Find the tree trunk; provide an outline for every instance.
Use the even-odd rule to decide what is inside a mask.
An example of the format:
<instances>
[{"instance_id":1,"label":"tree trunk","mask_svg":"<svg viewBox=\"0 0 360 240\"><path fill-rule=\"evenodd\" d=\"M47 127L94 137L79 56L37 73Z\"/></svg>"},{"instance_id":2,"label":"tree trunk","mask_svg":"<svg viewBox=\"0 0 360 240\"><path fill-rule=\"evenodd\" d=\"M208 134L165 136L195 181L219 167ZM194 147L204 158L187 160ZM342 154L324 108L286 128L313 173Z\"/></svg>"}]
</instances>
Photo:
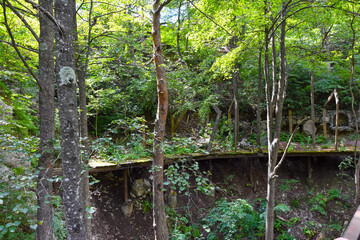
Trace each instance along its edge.
<instances>
[{"instance_id":1,"label":"tree trunk","mask_svg":"<svg viewBox=\"0 0 360 240\"><path fill-rule=\"evenodd\" d=\"M355 51L354 47L356 39L356 33L354 27L355 16L354 14L350 25L352 32L352 45L351 52L350 71L351 75L350 76L350 82L349 87L352 98L352 110L354 117L354 119L358 119L358 113L356 112L354 104L355 104L355 97L352 89L354 84L355 89L360 93L359 89L358 89L354 83L355 67ZM355 145L354 150L354 158L355 172L354 176L355 180L355 188L356 192L354 201L356 206L358 206L360 202L360 160L358 156L358 151L357 147L359 134L359 128L358 121L355 121L356 137Z\"/></svg>"},{"instance_id":2,"label":"tree trunk","mask_svg":"<svg viewBox=\"0 0 360 240\"><path fill-rule=\"evenodd\" d=\"M180 36L181 20L181 9L182 3L180 0L178 10L178 14L177 25L178 23L177 30L177 35L176 33L177 41L177 51L180 58L183 63L185 63L183 59L183 57L181 53L180 42Z\"/></svg>"},{"instance_id":3,"label":"tree trunk","mask_svg":"<svg viewBox=\"0 0 360 240\"><path fill-rule=\"evenodd\" d=\"M52 192L52 182L48 181L48 179L52 178L52 166L54 158L52 141L54 140L55 133L54 118L55 114L54 91L54 59L53 55L54 35L53 26L49 19L39 10L40 31L39 54L39 82L42 87L39 92L39 104L40 126L40 153L41 155L38 161L38 167L39 173L37 187L36 191L38 208L37 213L37 221L43 223L38 225L36 232L36 239L47 240L54 239L52 224L53 211L51 198ZM40 5L51 14L53 13L53 1L40 0L38 5Z\"/></svg>"},{"instance_id":4,"label":"tree trunk","mask_svg":"<svg viewBox=\"0 0 360 240\"><path fill-rule=\"evenodd\" d=\"M214 141L216 132L218 127L218 125L220 121L222 112L217 106L213 106L213 107L217 114L217 116L213 127L211 136L209 142L207 149L208 152L210 152L212 147L212 142Z\"/></svg>"},{"instance_id":5,"label":"tree trunk","mask_svg":"<svg viewBox=\"0 0 360 240\"><path fill-rule=\"evenodd\" d=\"M234 137L234 146L235 152L237 149L238 142L239 128L239 116L238 97L238 83L239 73L236 68L236 70L233 74L233 80L234 98Z\"/></svg>"},{"instance_id":6,"label":"tree trunk","mask_svg":"<svg viewBox=\"0 0 360 240\"><path fill-rule=\"evenodd\" d=\"M316 141L315 143L316 138L315 131L315 105L314 100L315 102L314 93L314 70L312 70L311 77L311 89L310 93L311 101L311 111L312 129L312 144L315 148Z\"/></svg>"},{"instance_id":7,"label":"tree trunk","mask_svg":"<svg viewBox=\"0 0 360 240\"><path fill-rule=\"evenodd\" d=\"M337 91L337 87L336 86L334 93L335 102L336 106L336 121L335 138L335 151L339 150L338 149L338 134L339 118L339 100Z\"/></svg>"},{"instance_id":8,"label":"tree trunk","mask_svg":"<svg viewBox=\"0 0 360 240\"><path fill-rule=\"evenodd\" d=\"M262 47L259 48L258 59L258 90L257 95L258 93L257 100L257 109L256 113L257 117L257 137L256 141L257 143L258 149L261 149L261 107L262 83L262 67L261 59Z\"/></svg>"},{"instance_id":9,"label":"tree trunk","mask_svg":"<svg viewBox=\"0 0 360 240\"><path fill-rule=\"evenodd\" d=\"M80 139L82 146L82 163L83 167L82 176L82 181L81 185L83 199L82 200L84 221L85 227L85 231L87 235L87 239L91 239L91 218L88 218L87 207L91 206L90 205L89 197L90 195L89 182L89 176L88 167L89 159L88 153L89 149L88 140L87 112L86 87L86 78L88 66L90 50L91 36L92 26L93 28L92 19L93 1L91 0L90 5L88 19L88 30L86 47L85 51L85 58L80 55L76 56L76 73L78 80L79 97L80 113L79 111L80 119ZM80 47L78 41L77 26L76 17L74 21L76 31L74 33L75 41L76 43L77 53L81 53Z\"/></svg>"},{"instance_id":10,"label":"tree trunk","mask_svg":"<svg viewBox=\"0 0 360 240\"><path fill-rule=\"evenodd\" d=\"M75 57L74 38L74 24L76 9L74 0L66 1L55 1L55 17L62 28L56 35L56 47L57 51L56 58L56 77L58 85L58 100L61 136L61 150L63 181L63 202L64 206L67 235L67 239L81 240L86 239L82 201L83 198L81 188L81 167L80 154L79 131L76 91Z\"/></svg>"},{"instance_id":11,"label":"tree trunk","mask_svg":"<svg viewBox=\"0 0 360 240\"><path fill-rule=\"evenodd\" d=\"M162 146L164 139L166 119L168 110L168 91L166 83L166 76L165 72L161 42L160 23L160 14L162 7L171 1L167 1L160 5L160 0L153 0L153 27L152 34L153 42L154 60L156 72L158 99L157 113L155 121L153 151L153 223L155 239L160 240L165 240L169 239L169 232L166 219L163 189L163 179L164 157L164 153L162 149Z\"/></svg>"},{"instance_id":12,"label":"tree trunk","mask_svg":"<svg viewBox=\"0 0 360 240\"><path fill-rule=\"evenodd\" d=\"M267 99L268 139L268 169L267 198L266 219L265 240L271 240L274 238L274 216L276 176L276 170L279 165L277 165L279 146L279 141L281 129L283 105L286 94L287 79L285 38L286 28L286 13L285 2L283 2L281 12L280 46L279 50L280 54L280 67L279 80L273 79L273 89L270 100L270 94L268 94ZM272 129L271 123L273 113L275 116L274 129ZM271 106L274 106L274 112ZM267 89L271 88L267 85Z\"/></svg>"}]
</instances>

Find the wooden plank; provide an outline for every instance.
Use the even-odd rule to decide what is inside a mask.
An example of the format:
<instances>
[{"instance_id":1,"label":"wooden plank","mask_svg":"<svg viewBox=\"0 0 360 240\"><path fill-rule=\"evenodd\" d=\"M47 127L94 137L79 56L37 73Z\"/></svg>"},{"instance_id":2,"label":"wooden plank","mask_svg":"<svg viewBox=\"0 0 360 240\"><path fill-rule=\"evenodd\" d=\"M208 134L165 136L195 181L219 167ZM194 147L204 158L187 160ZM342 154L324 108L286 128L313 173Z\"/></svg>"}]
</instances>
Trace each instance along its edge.
<instances>
[{"instance_id":1,"label":"wooden plank","mask_svg":"<svg viewBox=\"0 0 360 240\"><path fill-rule=\"evenodd\" d=\"M254 159L259 158L267 158L267 152L257 152L243 151L241 152L221 152L209 154L192 154L177 156L166 157L164 160L165 164L171 164L175 162L178 162L183 159L191 159L195 161L210 160L233 159L243 159L250 158ZM89 173L105 172L110 171L114 171L131 168L142 167L148 166L152 164L152 158L143 158L145 159L132 160L128 160L117 164L115 163L99 161L90 160L89 164L90 166ZM287 157L328 157L335 156L339 157L346 156L351 156L354 154L354 150L350 150L339 152L334 151L336 150L323 150L321 151L295 151L287 153ZM62 171L61 172L61 168L56 168L52 171L54 176L60 176ZM278 157L281 157L281 151Z\"/></svg>"}]
</instances>

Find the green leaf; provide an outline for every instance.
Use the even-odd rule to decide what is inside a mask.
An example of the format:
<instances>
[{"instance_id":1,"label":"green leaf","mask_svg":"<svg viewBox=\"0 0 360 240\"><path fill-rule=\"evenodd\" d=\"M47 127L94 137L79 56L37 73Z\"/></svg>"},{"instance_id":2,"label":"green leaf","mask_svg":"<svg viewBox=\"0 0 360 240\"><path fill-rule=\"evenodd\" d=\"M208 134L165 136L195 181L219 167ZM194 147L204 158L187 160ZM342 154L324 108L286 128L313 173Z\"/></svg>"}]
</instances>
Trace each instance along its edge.
<instances>
[{"instance_id":1,"label":"green leaf","mask_svg":"<svg viewBox=\"0 0 360 240\"><path fill-rule=\"evenodd\" d=\"M277 204L279 205L275 206L274 211L290 212L288 211L290 211L290 207L285 204Z\"/></svg>"},{"instance_id":2,"label":"green leaf","mask_svg":"<svg viewBox=\"0 0 360 240\"><path fill-rule=\"evenodd\" d=\"M96 208L89 206L86 208L86 211L90 214L91 214L95 213L96 209Z\"/></svg>"},{"instance_id":3,"label":"green leaf","mask_svg":"<svg viewBox=\"0 0 360 240\"><path fill-rule=\"evenodd\" d=\"M30 225L30 228L34 230L36 230L38 226L37 224L32 224L34 225Z\"/></svg>"}]
</instances>

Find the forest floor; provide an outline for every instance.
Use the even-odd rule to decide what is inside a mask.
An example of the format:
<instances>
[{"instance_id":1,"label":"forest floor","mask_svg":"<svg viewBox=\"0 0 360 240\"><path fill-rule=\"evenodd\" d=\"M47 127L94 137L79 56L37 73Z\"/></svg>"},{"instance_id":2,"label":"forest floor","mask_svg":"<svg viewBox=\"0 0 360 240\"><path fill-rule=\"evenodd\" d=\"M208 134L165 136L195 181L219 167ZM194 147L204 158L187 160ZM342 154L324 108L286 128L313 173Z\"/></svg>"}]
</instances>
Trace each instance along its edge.
<instances>
[{"instance_id":1,"label":"forest floor","mask_svg":"<svg viewBox=\"0 0 360 240\"><path fill-rule=\"evenodd\" d=\"M278 212L275 225L276 239L333 239L340 236L353 215L356 208L353 203L354 193L354 186L353 173L349 170L340 171L338 166L344 159L328 157L319 157L312 160L311 170L311 179L308 178L308 158L288 158L280 169L277 185L276 204L282 203L289 207L291 211ZM177 194L177 208L170 212L169 221L178 226L185 231L193 226L198 226L201 237L192 237L188 239L206 239L207 233L203 228L203 220L218 201L222 199L234 200L239 198L245 199L259 212L263 212L266 194L266 182L267 170L265 157L258 159L225 159L199 162L200 171L211 172L210 179L218 188L213 197L194 191L194 176L190 176L191 187L187 195L183 194ZM93 175L99 182L91 186L91 203L96 209L92 222L94 239L125 239L154 240L152 222L151 193L139 198L131 194L129 198L133 207L131 216L125 216L121 208L124 204L124 171L113 171L109 172L97 173ZM150 167L130 168L128 184L130 189L135 180L142 178L151 182ZM168 201L169 190L165 194ZM264 239L260 235L259 239Z\"/></svg>"}]
</instances>

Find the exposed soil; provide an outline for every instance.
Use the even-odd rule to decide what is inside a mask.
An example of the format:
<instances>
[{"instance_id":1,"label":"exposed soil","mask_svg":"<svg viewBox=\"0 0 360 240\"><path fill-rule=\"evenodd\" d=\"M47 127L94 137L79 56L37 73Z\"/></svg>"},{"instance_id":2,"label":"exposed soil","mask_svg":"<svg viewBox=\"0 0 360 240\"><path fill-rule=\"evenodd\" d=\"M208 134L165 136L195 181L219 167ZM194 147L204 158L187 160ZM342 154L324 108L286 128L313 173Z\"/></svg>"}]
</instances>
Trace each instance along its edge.
<instances>
[{"instance_id":1,"label":"exposed soil","mask_svg":"<svg viewBox=\"0 0 360 240\"><path fill-rule=\"evenodd\" d=\"M284 163L279 172L279 177L277 181L277 203L283 203L290 207L290 212L281 213L276 217L286 222L292 222L291 226L287 227L282 226L276 232L277 237L282 230L297 239L333 239L340 236L342 231L353 216L356 208L353 203L354 191L354 185L351 171L340 172L338 166L342 159L328 158L311 159L312 179L308 180L308 158L289 158ZM266 196L266 178L267 174L266 159L233 159L229 160L221 160L203 161L199 163L201 171L212 171L211 180L223 190L217 190L214 198L192 190L188 196L178 194L176 211L180 214L186 212L189 220L188 225L200 224L200 220L205 217L209 210L214 206L215 202L222 198L235 199L240 198L248 200L258 211L262 207L259 198L263 200ZM129 195L129 199L134 205L131 217L126 217L121 209L125 199L123 179L124 170L110 172L98 173L93 176L100 181L91 187L92 194L91 199L92 204L96 209L92 222L94 239L104 240L125 239L154 239L152 227L152 210L148 207L151 202L151 193L141 199ZM340 191L342 197L326 200L325 214L313 209L317 202L314 198L323 196L328 197L329 190L336 188ZM143 178L150 181L149 167L139 168L129 169L129 177L128 184L130 190L132 184L136 179ZM206 233L200 228L203 233L205 239ZM251 163L253 171L250 175ZM307 234L305 229L311 230ZM290 182L290 179L298 180Z\"/></svg>"}]
</instances>

